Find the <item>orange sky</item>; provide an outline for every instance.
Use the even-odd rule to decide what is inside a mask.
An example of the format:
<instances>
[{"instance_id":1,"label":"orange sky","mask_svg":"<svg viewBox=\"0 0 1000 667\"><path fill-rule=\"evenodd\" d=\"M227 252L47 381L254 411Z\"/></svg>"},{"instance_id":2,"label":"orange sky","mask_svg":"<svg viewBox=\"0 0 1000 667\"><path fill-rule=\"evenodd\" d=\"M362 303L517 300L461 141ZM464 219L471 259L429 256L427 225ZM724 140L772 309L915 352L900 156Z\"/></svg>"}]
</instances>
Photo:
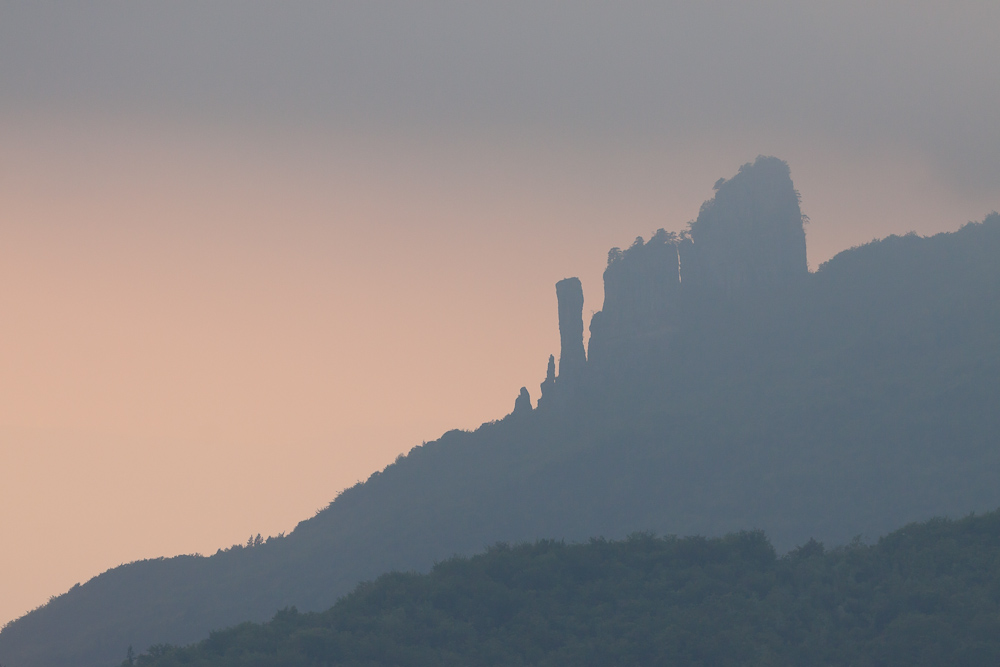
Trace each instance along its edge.
<instances>
[{"instance_id":1,"label":"orange sky","mask_svg":"<svg viewBox=\"0 0 1000 667\"><path fill-rule=\"evenodd\" d=\"M418 444L454 427L468 428L508 413L522 384L536 397L549 352L558 352L554 282L574 274L583 279L587 312L601 308L600 276L608 249L661 227L680 231L712 194L712 184L761 152L786 158L804 202L812 268L842 248L894 232L952 230L1000 205L944 180L913 155L815 138L722 136L709 147L670 139L633 146L504 136L440 139L335 134L314 128L188 127L178 122L13 117L0 124L0 491L0 624L118 563L152 556L214 551L257 533L287 532L347 487Z\"/></svg>"}]
</instances>

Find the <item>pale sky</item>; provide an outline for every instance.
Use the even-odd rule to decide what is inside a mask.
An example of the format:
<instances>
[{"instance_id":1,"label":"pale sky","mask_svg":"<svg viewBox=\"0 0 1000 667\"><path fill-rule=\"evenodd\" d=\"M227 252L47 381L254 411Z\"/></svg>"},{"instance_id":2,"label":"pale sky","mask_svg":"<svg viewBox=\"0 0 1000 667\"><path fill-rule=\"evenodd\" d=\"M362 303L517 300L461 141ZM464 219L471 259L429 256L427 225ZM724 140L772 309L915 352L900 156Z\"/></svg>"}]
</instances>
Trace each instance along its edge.
<instances>
[{"instance_id":1,"label":"pale sky","mask_svg":"<svg viewBox=\"0 0 1000 667\"><path fill-rule=\"evenodd\" d=\"M1000 207L1000 52L1000 4L907 2L548 3L507 1L500 3L110 3L0 2L0 507L0 624L110 567L139 558L216 550L255 534L287 532L347 487L421 442L507 414L522 384L536 397L549 352L558 352L554 283L573 274L583 280L587 312L600 309L606 251L661 227L680 231L712 194L712 185L761 153L786 159L803 200L812 268L844 248L892 233L947 231Z\"/></svg>"}]
</instances>

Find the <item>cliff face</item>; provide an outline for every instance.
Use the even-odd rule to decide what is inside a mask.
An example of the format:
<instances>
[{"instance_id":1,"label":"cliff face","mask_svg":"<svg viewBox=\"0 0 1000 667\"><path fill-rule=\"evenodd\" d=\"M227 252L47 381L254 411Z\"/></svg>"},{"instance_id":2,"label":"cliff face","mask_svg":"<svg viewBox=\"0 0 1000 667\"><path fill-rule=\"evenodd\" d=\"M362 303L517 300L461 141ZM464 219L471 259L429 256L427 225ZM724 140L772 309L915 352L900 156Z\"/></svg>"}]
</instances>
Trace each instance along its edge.
<instances>
[{"instance_id":1,"label":"cliff face","mask_svg":"<svg viewBox=\"0 0 1000 667\"><path fill-rule=\"evenodd\" d=\"M798 194L794 189L787 164L777 158L761 156L753 163L746 163L732 179L719 181L715 186L716 196L702 205L697 221L692 222L686 239L680 244L681 274L686 289L720 291L730 297L744 290L772 287L804 277L808 274L805 235Z\"/></svg>"},{"instance_id":2,"label":"cliff face","mask_svg":"<svg viewBox=\"0 0 1000 667\"><path fill-rule=\"evenodd\" d=\"M593 364L604 366L647 357L664 348L672 331L684 320L684 303L724 300L777 289L804 279L808 274L803 219L787 163L772 157L758 157L755 162L744 164L733 178L717 182L715 198L704 203L696 220L682 237L660 230L645 244L640 236L628 250L612 249L604 276L605 299L603 309L592 317L589 357Z\"/></svg>"},{"instance_id":3,"label":"cliff face","mask_svg":"<svg viewBox=\"0 0 1000 667\"><path fill-rule=\"evenodd\" d=\"M523 390L512 417L485 424L474 432L450 431L341 494L331 505L281 539L205 557L189 556L125 564L74 589L0 630L0 663L25 667L106 667L120 662L128 647L203 639L213 629L268 618L281 608L326 609L358 583L392 570L425 570L450 555L477 553L486 544L552 537L581 542L593 536L622 537L634 531L712 536L752 526L764 529L782 551L812 538L840 543L935 515L959 516L1000 506L1000 261L1000 215L933 238L895 237L844 252L809 275L798 244L801 221L786 215L780 243L765 244L765 233L717 239L711 224L779 226L773 218L717 216L733 204L726 183L751 184L760 160L721 186L712 209L691 226L689 246L706 252L703 264L681 257L679 285L669 278L677 246L670 238L659 237L611 256L604 310L592 327L590 360L582 351L582 289L572 279L558 289L563 347L561 375L551 356L537 409ZM744 263L715 275L707 270L726 247ZM802 290L755 289L772 281L798 281L802 274ZM772 162L779 189L788 210L794 191ZM622 341L602 358L597 350L615 334ZM666 321L666 335L651 333L644 348L640 332L654 332ZM755 202L752 189L736 197ZM727 284L733 295L709 288ZM696 269L706 269L700 289Z\"/></svg>"},{"instance_id":4,"label":"cliff face","mask_svg":"<svg viewBox=\"0 0 1000 667\"><path fill-rule=\"evenodd\" d=\"M625 251L615 248L610 251L607 268L604 273L605 298L602 310L594 314L590 325L591 337L589 349L589 358L599 364L616 356L625 346L633 346L639 341L661 338L667 334L674 319L680 282L676 235L660 229L647 243L640 237Z\"/></svg>"},{"instance_id":5,"label":"cliff face","mask_svg":"<svg viewBox=\"0 0 1000 667\"><path fill-rule=\"evenodd\" d=\"M555 356L550 355L548 362L545 379L540 385L541 393L538 407L564 401L568 398L568 391L579 383L587 368L587 357L583 342L583 324L582 313L584 300L581 281L577 278L573 277L556 282L557 307L561 347L558 366L559 370L557 377Z\"/></svg>"}]
</instances>

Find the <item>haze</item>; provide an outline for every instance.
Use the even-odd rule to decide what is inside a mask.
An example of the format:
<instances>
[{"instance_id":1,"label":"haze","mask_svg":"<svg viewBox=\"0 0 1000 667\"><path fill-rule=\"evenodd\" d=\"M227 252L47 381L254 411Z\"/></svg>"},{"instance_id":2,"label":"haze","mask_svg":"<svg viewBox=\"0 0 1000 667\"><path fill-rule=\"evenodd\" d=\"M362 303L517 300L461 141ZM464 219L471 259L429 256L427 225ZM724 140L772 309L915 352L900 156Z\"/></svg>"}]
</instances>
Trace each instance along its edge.
<instances>
[{"instance_id":1,"label":"haze","mask_svg":"<svg viewBox=\"0 0 1000 667\"><path fill-rule=\"evenodd\" d=\"M522 384L536 397L548 354L558 350L553 283L571 274L582 277L587 310L598 310L606 251L661 227L680 231L712 194L710 184L761 153L786 159L803 200L812 268L848 246L892 233L949 231L1000 206L1000 73L995 66L1000 7L992 4L702 3L690 7L628 3L370 4L171 3L158 6L109 3L74 6L25 2L0 6L0 535L0 623L122 561L188 552L209 553L255 534L287 532L347 487L420 442L509 413Z\"/></svg>"}]
</instances>

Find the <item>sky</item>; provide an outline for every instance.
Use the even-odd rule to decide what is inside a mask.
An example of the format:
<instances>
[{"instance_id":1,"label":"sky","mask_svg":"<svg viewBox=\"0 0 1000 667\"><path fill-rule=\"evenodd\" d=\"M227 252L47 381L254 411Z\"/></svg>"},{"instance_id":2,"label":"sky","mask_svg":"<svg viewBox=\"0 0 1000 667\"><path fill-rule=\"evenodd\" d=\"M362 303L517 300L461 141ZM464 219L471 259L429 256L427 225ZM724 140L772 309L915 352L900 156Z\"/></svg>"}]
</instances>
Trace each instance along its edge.
<instances>
[{"instance_id":1,"label":"sky","mask_svg":"<svg viewBox=\"0 0 1000 667\"><path fill-rule=\"evenodd\" d=\"M424 441L506 415L522 385L536 398L549 353L559 353L554 282L579 275L585 288L585 315L600 309L606 252L658 229L683 230L720 179L761 153L786 159L802 199L812 269L843 249L894 233L951 231L1000 207L1000 45L1000 4L993 2L438 2L101 2L71 3L0 1L0 540L0 625L120 562L183 553L209 554L254 535L288 532L350 486Z\"/></svg>"}]
</instances>

